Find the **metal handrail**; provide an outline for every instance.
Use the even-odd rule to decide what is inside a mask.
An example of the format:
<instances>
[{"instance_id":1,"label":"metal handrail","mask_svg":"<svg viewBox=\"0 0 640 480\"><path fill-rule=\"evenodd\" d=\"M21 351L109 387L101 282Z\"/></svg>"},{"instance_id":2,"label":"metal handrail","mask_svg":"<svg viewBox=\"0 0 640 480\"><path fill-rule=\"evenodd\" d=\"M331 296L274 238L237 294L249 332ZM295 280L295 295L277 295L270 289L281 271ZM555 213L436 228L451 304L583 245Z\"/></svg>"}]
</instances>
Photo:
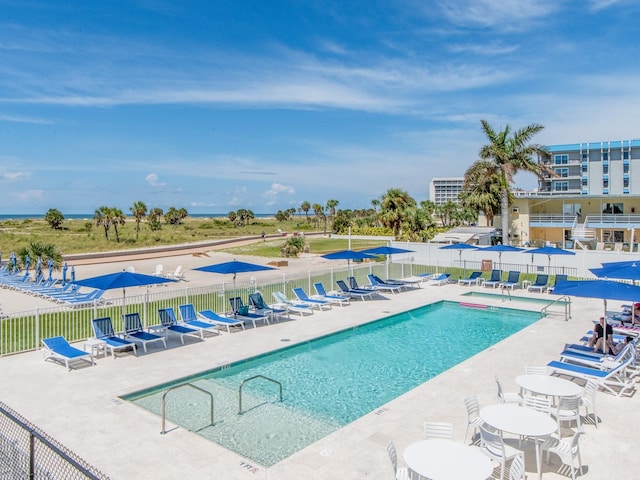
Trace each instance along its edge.
<instances>
[{"instance_id":1,"label":"metal handrail","mask_svg":"<svg viewBox=\"0 0 640 480\"><path fill-rule=\"evenodd\" d=\"M214 398L212 393L208 391L194 385L190 383L186 383L169 388L162 396L162 429L161 434L166 434L165 423L165 417L166 397L168 393L174 390L184 387L191 387L206 394L210 397L210 417L211 421L209 426L215 426L214 417Z\"/></svg>"},{"instance_id":2,"label":"metal handrail","mask_svg":"<svg viewBox=\"0 0 640 480\"><path fill-rule=\"evenodd\" d=\"M242 406L242 390L245 384L253 380L260 378L264 379L271 382L276 383L279 387L279 393L280 401L281 403L283 398L282 391L282 383L271 378L267 377L263 375L256 375L245 380L240 384L239 391L239 410L238 414L240 415L243 413Z\"/></svg>"},{"instance_id":3,"label":"metal handrail","mask_svg":"<svg viewBox=\"0 0 640 480\"><path fill-rule=\"evenodd\" d=\"M571 317L571 300L569 296L563 295L558 298L541 309L541 314L546 316L548 308L557 303L564 300L565 321L568 321Z\"/></svg>"}]
</instances>

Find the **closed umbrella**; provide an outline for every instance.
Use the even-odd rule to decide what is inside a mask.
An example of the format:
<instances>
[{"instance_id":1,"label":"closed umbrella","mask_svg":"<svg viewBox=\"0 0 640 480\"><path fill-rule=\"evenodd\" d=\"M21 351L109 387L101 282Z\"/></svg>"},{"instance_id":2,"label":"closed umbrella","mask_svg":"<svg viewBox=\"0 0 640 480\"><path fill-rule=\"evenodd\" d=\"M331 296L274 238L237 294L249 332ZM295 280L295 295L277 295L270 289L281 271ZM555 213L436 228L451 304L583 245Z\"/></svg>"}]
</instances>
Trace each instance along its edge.
<instances>
[{"instance_id":1,"label":"closed umbrella","mask_svg":"<svg viewBox=\"0 0 640 480\"><path fill-rule=\"evenodd\" d=\"M53 277L52 276L54 267L54 263L53 259L50 258L48 262L48 280L51 281L52 281Z\"/></svg>"},{"instance_id":2,"label":"closed umbrella","mask_svg":"<svg viewBox=\"0 0 640 480\"><path fill-rule=\"evenodd\" d=\"M37 280L40 276L42 272L42 266L41 257L37 257L35 273L35 277Z\"/></svg>"},{"instance_id":3,"label":"closed umbrella","mask_svg":"<svg viewBox=\"0 0 640 480\"><path fill-rule=\"evenodd\" d=\"M13 269L12 267L13 272L17 272L18 271L17 262L17 257L15 253L15 252L12 251L10 255L10 260L11 260L13 264Z\"/></svg>"},{"instance_id":4,"label":"closed umbrella","mask_svg":"<svg viewBox=\"0 0 640 480\"><path fill-rule=\"evenodd\" d=\"M25 274L28 274L30 266L30 262L31 262L29 255L27 254L25 257Z\"/></svg>"},{"instance_id":5,"label":"closed umbrella","mask_svg":"<svg viewBox=\"0 0 640 480\"><path fill-rule=\"evenodd\" d=\"M64 262L62 270L62 284L63 286L66 285L66 278L67 274L68 266L67 262Z\"/></svg>"},{"instance_id":6,"label":"closed umbrella","mask_svg":"<svg viewBox=\"0 0 640 480\"><path fill-rule=\"evenodd\" d=\"M75 283L76 279L75 281L76 277L75 266L72 265L71 270L71 276L70 283Z\"/></svg>"},{"instance_id":7,"label":"closed umbrella","mask_svg":"<svg viewBox=\"0 0 640 480\"><path fill-rule=\"evenodd\" d=\"M548 256L548 274L551 274L550 268L551 266L551 256L558 255L575 255L575 252L570 251L555 247L547 246L524 251L523 253L531 254L534 255L539 254Z\"/></svg>"}]
</instances>

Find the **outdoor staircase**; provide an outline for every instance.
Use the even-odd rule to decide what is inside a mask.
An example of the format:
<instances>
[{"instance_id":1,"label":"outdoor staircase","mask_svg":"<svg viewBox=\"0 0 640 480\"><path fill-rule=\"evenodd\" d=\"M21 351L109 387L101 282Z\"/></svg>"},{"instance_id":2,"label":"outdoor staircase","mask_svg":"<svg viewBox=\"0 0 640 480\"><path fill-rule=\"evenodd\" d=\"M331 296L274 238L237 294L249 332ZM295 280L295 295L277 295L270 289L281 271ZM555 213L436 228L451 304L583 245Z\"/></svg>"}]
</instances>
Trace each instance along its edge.
<instances>
[{"instance_id":1,"label":"outdoor staircase","mask_svg":"<svg viewBox=\"0 0 640 480\"><path fill-rule=\"evenodd\" d=\"M584 250L591 250L595 249L596 244L597 240L596 235L596 228L588 228L585 223L579 224L575 223L571 231L571 240L579 247Z\"/></svg>"}]
</instances>

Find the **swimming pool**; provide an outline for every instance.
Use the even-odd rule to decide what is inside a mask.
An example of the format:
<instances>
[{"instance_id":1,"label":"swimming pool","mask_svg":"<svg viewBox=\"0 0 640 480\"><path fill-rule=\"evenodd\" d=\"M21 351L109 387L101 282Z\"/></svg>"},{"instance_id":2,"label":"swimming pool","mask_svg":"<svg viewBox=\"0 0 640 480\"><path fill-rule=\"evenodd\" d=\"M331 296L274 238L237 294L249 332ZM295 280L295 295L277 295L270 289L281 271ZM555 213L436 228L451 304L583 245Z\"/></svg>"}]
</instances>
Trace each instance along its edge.
<instances>
[{"instance_id":1,"label":"swimming pool","mask_svg":"<svg viewBox=\"0 0 640 480\"><path fill-rule=\"evenodd\" d=\"M166 418L174 423L199 434L264 466L268 467L399 396L536 321L541 314L503 308L466 308L452 302L440 302L435 304L388 317L384 319L234 364L128 395L122 398L160 415L163 394L171 387L188 383L211 393L215 400L215 425L209 426L209 397L198 390L191 388L177 388L167 395ZM242 414L239 414L239 388L243 381L257 375L266 377L282 384L283 399L280 403L278 384L260 377L245 384L242 390Z\"/></svg>"}]
</instances>

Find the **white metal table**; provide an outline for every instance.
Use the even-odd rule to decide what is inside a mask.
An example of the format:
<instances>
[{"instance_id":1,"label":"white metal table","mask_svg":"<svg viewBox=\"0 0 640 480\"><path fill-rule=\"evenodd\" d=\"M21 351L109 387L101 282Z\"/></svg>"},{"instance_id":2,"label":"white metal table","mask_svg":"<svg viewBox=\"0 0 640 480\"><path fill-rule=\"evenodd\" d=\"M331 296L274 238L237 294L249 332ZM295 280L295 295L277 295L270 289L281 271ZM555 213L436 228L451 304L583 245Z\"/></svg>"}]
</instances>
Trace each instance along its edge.
<instances>
[{"instance_id":1,"label":"white metal table","mask_svg":"<svg viewBox=\"0 0 640 480\"><path fill-rule=\"evenodd\" d=\"M430 439L416 442L411 444L404 450L403 457L410 470L424 477L434 480L484 480L492 475L493 467L490 459L477 448L450 440L440 439Z\"/></svg>"},{"instance_id":2,"label":"white metal table","mask_svg":"<svg viewBox=\"0 0 640 480\"><path fill-rule=\"evenodd\" d=\"M509 404L498 404L485 407L480 410L479 415L485 423L501 431L521 436L534 437L535 441L536 461L537 470L539 480L541 477L541 464L540 445L538 439L549 435L556 431L558 426L555 420L546 414L532 409Z\"/></svg>"},{"instance_id":3,"label":"white metal table","mask_svg":"<svg viewBox=\"0 0 640 480\"><path fill-rule=\"evenodd\" d=\"M101 354L106 356L106 343L102 340L95 337L86 338L83 348L86 352L88 347L92 356L98 356Z\"/></svg>"},{"instance_id":4,"label":"white metal table","mask_svg":"<svg viewBox=\"0 0 640 480\"><path fill-rule=\"evenodd\" d=\"M515 378L516 383L525 390L542 395L557 397L568 397L581 395L583 391L582 387L575 383L565 379L548 375L522 375Z\"/></svg>"}]
</instances>

